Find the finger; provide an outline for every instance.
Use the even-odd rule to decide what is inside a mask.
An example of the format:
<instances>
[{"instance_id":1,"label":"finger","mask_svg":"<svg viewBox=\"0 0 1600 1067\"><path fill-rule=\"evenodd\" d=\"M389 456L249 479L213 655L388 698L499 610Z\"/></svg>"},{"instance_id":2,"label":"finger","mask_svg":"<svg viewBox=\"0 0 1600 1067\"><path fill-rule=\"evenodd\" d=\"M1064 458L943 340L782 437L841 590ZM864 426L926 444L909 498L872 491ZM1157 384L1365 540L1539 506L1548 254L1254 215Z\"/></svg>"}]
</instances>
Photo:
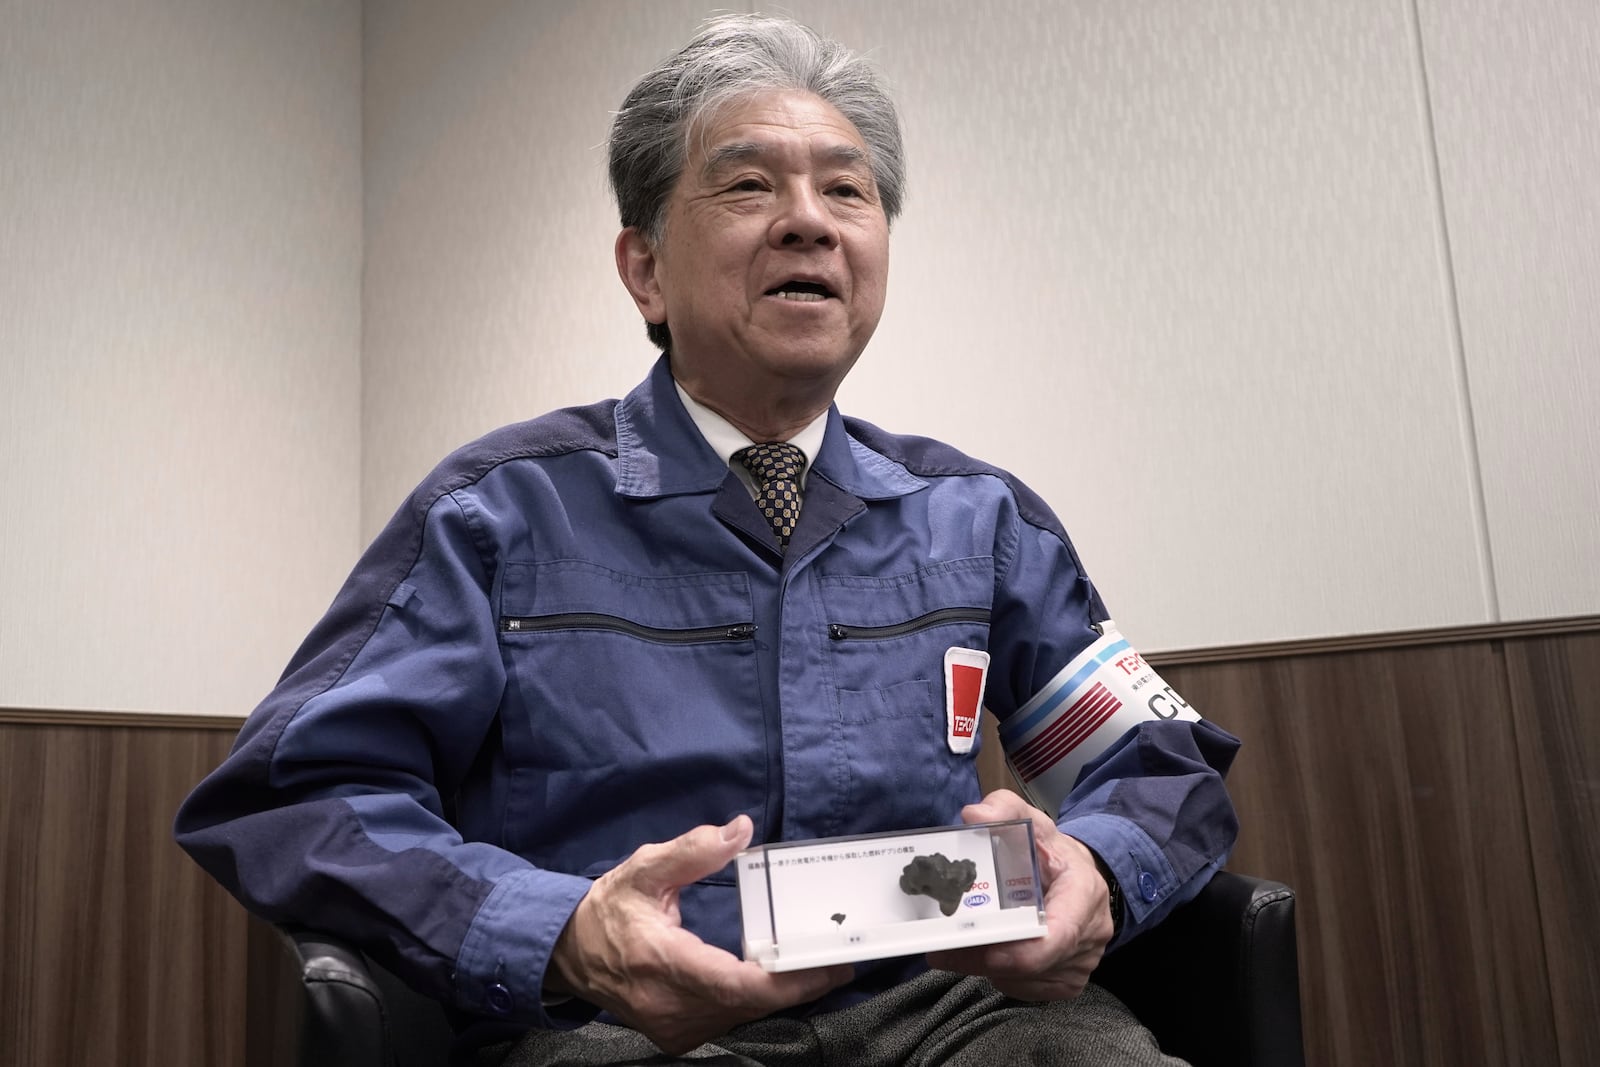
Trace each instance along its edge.
<instances>
[{"instance_id":1,"label":"finger","mask_svg":"<svg viewBox=\"0 0 1600 1067\"><path fill-rule=\"evenodd\" d=\"M771 974L752 962L740 960L724 950L694 939L694 943L681 945L674 985L685 993L750 1017L761 1015L811 1001L848 982L854 977L854 969L846 964Z\"/></svg>"},{"instance_id":2,"label":"finger","mask_svg":"<svg viewBox=\"0 0 1600 1067\"><path fill-rule=\"evenodd\" d=\"M761 973L759 977L751 976L740 979L740 987L747 997L754 997L751 1003L760 1010L756 1014L763 1015L813 1001L850 982L854 977L854 969L846 965L773 973L764 972L755 963L740 964Z\"/></svg>"},{"instance_id":3,"label":"finger","mask_svg":"<svg viewBox=\"0 0 1600 1067\"><path fill-rule=\"evenodd\" d=\"M1006 995L1027 1000L1050 1000L1074 997L1080 993L1099 958L1099 953L1079 953L1065 958L1040 951L1041 942L1029 942L928 953L929 967L987 978Z\"/></svg>"},{"instance_id":4,"label":"finger","mask_svg":"<svg viewBox=\"0 0 1600 1067\"><path fill-rule=\"evenodd\" d=\"M1034 823L1036 835L1044 835L1042 839L1047 839L1048 834L1058 830L1053 818L1011 790L1001 789L988 793L980 803L966 806L961 813L963 821L968 824L977 823L1029 819Z\"/></svg>"},{"instance_id":5,"label":"finger","mask_svg":"<svg viewBox=\"0 0 1600 1067\"><path fill-rule=\"evenodd\" d=\"M741 814L722 827L703 825L667 842L642 846L617 869L617 875L645 893L658 893L681 888L721 871L750 841L754 828L748 816Z\"/></svg>"},{"instance_id":6,"label":"finger","mask_svg":"<svg viewBox=\"0 0 1600 1067\"><path fill-rule=\"evenodd\" d=\"M827 967L806 969L773 976L791 980L786 987L786 996L794 996L794 1003L804 1003L818 998L853 981L855 977L855 968L848 965L836 965Z\"/></svg>"},{"instance_id":7,"label":"finger","mask_svg":"<svg viewBox=\"0 0 1600 1067\"><path fill-rule=\"evenodd\" d=\"M972 806L984 809L988 813L996 817L1006 819L1017 819L1030 817L1032 813L1038 811L1026 798L1009 789L998 789L986 794L980 803Z\"/></svg>"},{"instance_id":8,"label":"finger","mask_svg":"<svg viewBox=\"0 0 1600 1067\"><path fill-rule=\"evenodd\" d=\"M966 822L1000 821L1011 818L1023 817L1017 813L1026 805L1016 793L1006 789L999 789L986 794L980 802L963 807L962 818Z\"/></svg>"},{"instance_id":9,"label":"finger","mask_svg":"<svg viewBox=\"0 0 1600 1067\"><path fill-rule=\"evenodd\" d=\"M1053 928L1044 936L991 945L927 953L927 959L931 967L988 977L1003 976L1037 976L1060 966L1070 950L1058 931Z\"/></svg>"}]
</instances>

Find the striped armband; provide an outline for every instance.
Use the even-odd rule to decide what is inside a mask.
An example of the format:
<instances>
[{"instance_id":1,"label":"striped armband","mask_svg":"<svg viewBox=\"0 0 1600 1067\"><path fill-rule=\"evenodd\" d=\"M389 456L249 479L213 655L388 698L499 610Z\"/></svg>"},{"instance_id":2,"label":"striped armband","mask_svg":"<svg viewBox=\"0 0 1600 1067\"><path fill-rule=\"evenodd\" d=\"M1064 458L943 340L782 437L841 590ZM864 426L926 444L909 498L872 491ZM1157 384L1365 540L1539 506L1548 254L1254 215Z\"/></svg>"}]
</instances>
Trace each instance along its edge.
<instances>
[{"instance_id":1,"label":"striped armband","mask_svg":"<svg viewBox=\"0 0 1600 1067\"><path fill-rule=\"evenodd\" d=\"M1011 766L1035 805L1054 816L1074 785L1083 767L1102 753L1126 732L1144 721L1177 719L1197 722L1201 717L1172 689L1109 622L1103 624L1102 635L1052 678L1043 689L999 726L999 735Z\"/></svg>"}]
</instances>

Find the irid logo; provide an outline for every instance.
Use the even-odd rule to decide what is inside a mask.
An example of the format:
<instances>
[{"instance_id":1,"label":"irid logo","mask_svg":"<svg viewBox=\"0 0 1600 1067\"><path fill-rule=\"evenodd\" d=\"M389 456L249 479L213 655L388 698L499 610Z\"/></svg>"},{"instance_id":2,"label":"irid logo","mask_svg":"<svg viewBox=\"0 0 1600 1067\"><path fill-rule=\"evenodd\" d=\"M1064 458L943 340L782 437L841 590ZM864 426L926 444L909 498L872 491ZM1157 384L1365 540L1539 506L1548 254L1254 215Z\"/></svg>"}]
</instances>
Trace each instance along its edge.
<instances>
[{"instance_id":1,"label":"irid logo","mask_svg":"<svg viewBox=\"0 0 1600 1067\"><path fill-rule=\"evenodd\" d=\"M973 908L980 907L990 902L990 896L986 893L974 893L966 897L964 901L965 905Z\"/></svg>"}]
</instances>

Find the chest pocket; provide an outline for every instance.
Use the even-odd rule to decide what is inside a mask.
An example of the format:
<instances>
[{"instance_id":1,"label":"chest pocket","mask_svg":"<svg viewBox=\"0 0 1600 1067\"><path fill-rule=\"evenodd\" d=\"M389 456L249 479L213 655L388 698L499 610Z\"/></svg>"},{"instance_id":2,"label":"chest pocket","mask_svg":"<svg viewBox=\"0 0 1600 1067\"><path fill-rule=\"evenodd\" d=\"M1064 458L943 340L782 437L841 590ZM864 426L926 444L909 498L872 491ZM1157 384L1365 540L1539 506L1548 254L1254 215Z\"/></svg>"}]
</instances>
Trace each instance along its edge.
<instances>
[{"instance_id":1,"label":"chest pocket","mask_svg":"<svg viewBox=\"0 0 1600 1067\"><path fill-rule=\"evenodd\" d=\"M943 714L943 656L953 646L986 650L993 593L993 558L975 557L933 565L907 574L887 577L825 576L818 580L826 621L825 660L835 693L839 718L846 723L927 715L931 706Z\"/></svg>"},{"instance_id":2,"label":"chest pocket","mask_svg":"<svg viewBox=\"0 0 1600 1067\"><path fill-rule=\"evenodd\" d=\"M826 619L823 656L846 760L837 777L847 783L841 810L870 818L872 829L908 829L957 821L961 806L979 799L974 754L952 754L945 740L944 654L951 646L987 650L994 578L992 557L975 557L931 565L911 573L892 576L827 576L819 579L819 592Z\"/></svg>"},{"instance_id":3,"label":"chest pocket","mask_svg":"<svg viewBox=\"0 0 1600 1067\"><path fill-rule=\"evenodd\" d=\"M720 823L739 810L759 816L766 793L765 753L751 595L746 575L735 573L652 576L626 574L581 560L507 564L502 574L497 625L508 684L501 734L512 785L503 830L508 846L551 869L579 874L628 854L641 842L667 839L703 822Z\"/></svg>"}]
</instances>

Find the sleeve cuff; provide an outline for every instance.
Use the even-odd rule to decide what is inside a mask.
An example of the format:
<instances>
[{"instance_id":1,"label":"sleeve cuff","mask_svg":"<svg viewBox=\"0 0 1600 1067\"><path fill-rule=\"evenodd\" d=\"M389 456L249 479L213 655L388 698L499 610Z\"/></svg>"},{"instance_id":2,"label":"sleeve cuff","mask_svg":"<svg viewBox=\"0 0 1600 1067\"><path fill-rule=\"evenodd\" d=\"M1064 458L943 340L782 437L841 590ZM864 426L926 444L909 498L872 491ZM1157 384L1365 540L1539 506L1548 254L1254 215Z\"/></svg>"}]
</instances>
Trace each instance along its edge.
<instances>
[{"instance_id":1,"label":"sleeve cuff","mask_svg":"<svg viewBox=\"0 0 1600 1067\"><path fill-rule=\"evenodd\" d=\"M1125 909L1122 927L1110 947L1116 947L1159 922L1182 885L1166 856L1145 831L1127 818L1107 814L1092 814L1069 819L1059 824L1062 832L1080 841L1101 859L1122 888Z\"/></svg>"},{"instance_id":2,"label":"sleeve cuff","mask_svg":"<svg viewBox=\"0 0 1600 1067\"><path fill-rule=\"evenodd\" d=\"M541 989L556 941L592 883L587 878L535 869L515 871L499 879L475 916L456 958L455 995L458 1008L475 1015L549 1029L568 1029L587 1021L581 1016L595 1011L573 1013L578 1002L553 996L546 1000ZM546 1008L561 1008L553 1014Z\"/></svg>"}]
</instances>

